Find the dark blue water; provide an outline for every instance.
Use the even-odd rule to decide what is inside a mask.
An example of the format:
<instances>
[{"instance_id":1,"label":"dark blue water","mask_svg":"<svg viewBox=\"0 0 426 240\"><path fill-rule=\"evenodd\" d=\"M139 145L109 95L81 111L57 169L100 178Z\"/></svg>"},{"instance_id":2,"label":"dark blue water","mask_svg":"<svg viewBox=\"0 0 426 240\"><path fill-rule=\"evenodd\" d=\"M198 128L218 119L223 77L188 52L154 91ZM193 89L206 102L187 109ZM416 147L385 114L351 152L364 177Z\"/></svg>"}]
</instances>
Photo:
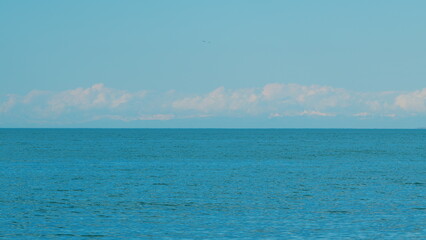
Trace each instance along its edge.
<instances>
[{"instance_id":1,"label":"dark blue water","mask_svg":"<svg viewBox=\"0 0 426 240\"><path fill-rule=\"evenodd\" d=\"M426 239L426 130L242 130L118 129L0 129L0 238L9 239L200 239L208 238L217 239L319 239Z\"/></svg>"}]
</instances>

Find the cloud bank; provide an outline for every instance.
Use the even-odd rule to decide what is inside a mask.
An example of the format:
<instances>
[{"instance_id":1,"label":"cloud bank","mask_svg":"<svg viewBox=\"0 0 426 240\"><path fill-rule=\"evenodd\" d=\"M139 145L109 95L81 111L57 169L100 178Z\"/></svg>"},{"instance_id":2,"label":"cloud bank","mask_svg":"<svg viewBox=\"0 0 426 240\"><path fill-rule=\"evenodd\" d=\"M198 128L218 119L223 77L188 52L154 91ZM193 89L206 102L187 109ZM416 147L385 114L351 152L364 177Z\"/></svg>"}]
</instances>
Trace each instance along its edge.
<instances>
[{"instance_id":1,"label":"cloud bank","mask_svg":"<svg viewBox=\"0 0 426 240\"><path fill-rule=\"evenodd\" d=\"M426 115L426 88L409 92L357 92L329 86L271 83L258 88L227 89L223 87L219 87L207 93L200 94L184 95L173 90L165 92L153 92L145 90L131 91L110 88L98 83L86 88L78 88L57 92L34 90L25 95L9 94L0 98L0 123L17 120L32 122L75 122L94 121L105 119L127 122L132 121L165 121L175 119L202 118L211 117L261 117L268 119L299 117L312 118L331 118L339 116L361 119L368 119L376 117L397 118Z\"/></svg>"}]
</instances>

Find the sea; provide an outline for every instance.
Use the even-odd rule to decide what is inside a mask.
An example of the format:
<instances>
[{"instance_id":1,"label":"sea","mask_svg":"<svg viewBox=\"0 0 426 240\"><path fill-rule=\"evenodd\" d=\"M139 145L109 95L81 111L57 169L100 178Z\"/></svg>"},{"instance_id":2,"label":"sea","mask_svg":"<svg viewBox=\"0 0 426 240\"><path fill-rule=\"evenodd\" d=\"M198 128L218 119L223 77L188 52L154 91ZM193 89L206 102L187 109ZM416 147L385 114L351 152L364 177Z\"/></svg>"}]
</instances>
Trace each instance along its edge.
<instances>
[{"instance_id":1,"label":"sea","mask_svg":"<svg viewBox=\"0 0 426 240\"><path fill-rule=\"evenodd\" d=\"M426 129L405 130L401 129L0 129L0 239L302 239L426 239Z\"/></svg>"}]
</instances>

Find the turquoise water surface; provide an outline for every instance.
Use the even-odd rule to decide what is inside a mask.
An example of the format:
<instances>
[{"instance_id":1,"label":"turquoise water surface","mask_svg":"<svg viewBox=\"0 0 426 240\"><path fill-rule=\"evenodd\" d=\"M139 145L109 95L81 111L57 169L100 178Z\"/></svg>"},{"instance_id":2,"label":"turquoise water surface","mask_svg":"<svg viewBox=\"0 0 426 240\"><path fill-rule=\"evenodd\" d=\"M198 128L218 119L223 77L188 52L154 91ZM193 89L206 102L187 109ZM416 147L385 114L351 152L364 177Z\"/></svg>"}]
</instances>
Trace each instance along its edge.
<instances>
[{"instance_id":1,"label":"turquoise water surface","mask_svg":"<svg viewBox=\"0 0 426 240\"><path fill-rule=\"evenodd\" d=\"M0 129L0 239L233 239L426 239L426 130L397 130L239 129Z\"/></svg>"}]
</instances>

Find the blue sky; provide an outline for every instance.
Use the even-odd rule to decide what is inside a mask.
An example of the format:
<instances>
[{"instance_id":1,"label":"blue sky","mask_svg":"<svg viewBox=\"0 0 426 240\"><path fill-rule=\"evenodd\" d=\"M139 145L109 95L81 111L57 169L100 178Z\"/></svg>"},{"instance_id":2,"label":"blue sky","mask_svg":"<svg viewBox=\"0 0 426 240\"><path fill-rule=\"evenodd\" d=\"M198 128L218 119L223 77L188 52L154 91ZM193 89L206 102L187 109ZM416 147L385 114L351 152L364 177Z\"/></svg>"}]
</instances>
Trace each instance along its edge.
<instances>
[{"instance_id":1,"label":"blue sky","mask_svg":"<svg viewBox=\"0 0 426 240\"><path fill-rule=\"evenodd\" d=\"M0 127L327 127L408 128L425 127L426 113L426 27L426 1L250 1L246 0L210 1L4 1L0 1Z\"/></svg>"}]
</instances>

